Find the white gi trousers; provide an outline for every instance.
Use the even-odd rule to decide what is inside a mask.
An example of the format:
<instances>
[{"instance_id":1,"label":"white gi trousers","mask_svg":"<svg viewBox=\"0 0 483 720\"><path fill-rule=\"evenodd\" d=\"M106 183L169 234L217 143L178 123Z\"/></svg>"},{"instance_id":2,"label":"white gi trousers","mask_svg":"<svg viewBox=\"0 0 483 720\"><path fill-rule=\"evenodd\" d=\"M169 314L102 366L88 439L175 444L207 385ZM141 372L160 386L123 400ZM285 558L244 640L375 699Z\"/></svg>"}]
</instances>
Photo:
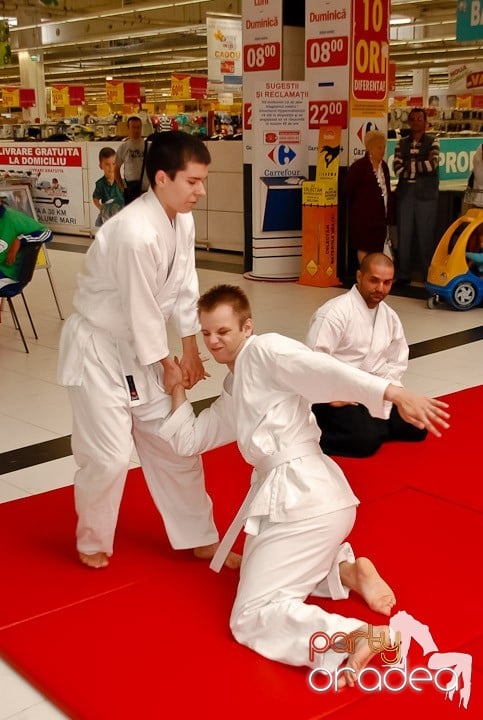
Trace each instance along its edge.
<instances>
[{"instance_id":1,"label":"white gi trousers","mask_svg":"<svg viewBox=\"0 0 483 720\"><path fill-rule=\"evenodd\" d=\"M328 649L325 653L316 653L313 662L309 661L310 639L315 632L325 632L330 636L337 632L349 633L365 625L364 621L327 612L315 605L305 604L308 595L337 599L348 598L349 590L340 583L339 564L344 561L355 562L350 544L342 542L352 529L357 509L353 506L319 516L292 522L274 523L265 518L261 518L258 535L246 535L238 590L230 620L230 626L236 640L268 658L296 666L322 667L329 672L335 671L348 655Z\"/></svg>"},{"instance_id":2,"label":"white gi trousers","mask_svg":"<svg viewBox=\"0 0 483 720\"><path fill-rule=\"evenodd\" d=\"M181 457L175 453L168 443L159 437L160 421L170 413L171 399L160 385L156 385L151 368L146 368L144 381L149 388L149 400L138 405L131 406L120 366L116 366L114 355L98 358L99 347L90 336L84 348L82 384L68 388L73 414L72 450L79 469L75 476L75 504L78 517L77 534L77 550L89 554L97 552L112 554L117 519L134 441L151 496L163 519L170 544L177 549L196 547L211 544L218 540L218 534L213 520L212 503L205 489L202 464L199 456ZM102 351L106 351L105 342Z\"/></svg>"}]
</instances>

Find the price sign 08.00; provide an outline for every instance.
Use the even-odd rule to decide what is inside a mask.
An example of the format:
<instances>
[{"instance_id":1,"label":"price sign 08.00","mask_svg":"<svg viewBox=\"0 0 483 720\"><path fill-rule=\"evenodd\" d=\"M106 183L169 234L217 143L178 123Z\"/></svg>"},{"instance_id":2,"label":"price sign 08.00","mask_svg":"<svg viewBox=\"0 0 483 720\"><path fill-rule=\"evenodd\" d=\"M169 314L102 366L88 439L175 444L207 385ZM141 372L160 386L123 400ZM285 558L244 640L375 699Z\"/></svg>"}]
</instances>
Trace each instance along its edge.
<instances>
[{"instance_id":1,"label":"price sign 08.00","mask_svg":"<svg viewBox=\"0 0 483 720\"><path fill-rule=\"evenodd\" d=\"M281 49L279 42L268 42L268 43L248 45L244 46L244 72L255 72L272 70L276 70L280 69Z\"/></svg>"},{"instance_id":2,"label":"price sign 08.00","mask_svg":"<svg viewBox=\"0 0 483 720\"><path fill-rule=\"evenodd\" d=\"M307 45L307 52L306 63L307 67L334 67L347 65L348 59L348 36L343 37L317 38L308 40Z\"/></svg>"}]
</instances>

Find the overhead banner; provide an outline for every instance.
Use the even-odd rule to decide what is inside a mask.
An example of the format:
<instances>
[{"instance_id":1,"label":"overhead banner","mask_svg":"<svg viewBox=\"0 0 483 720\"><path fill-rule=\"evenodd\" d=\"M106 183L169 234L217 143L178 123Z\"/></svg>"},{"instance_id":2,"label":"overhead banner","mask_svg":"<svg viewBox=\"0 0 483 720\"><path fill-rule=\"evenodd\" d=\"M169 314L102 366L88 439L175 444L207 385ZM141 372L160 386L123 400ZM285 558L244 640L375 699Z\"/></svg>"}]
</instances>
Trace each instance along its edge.
<instances>
[{"instance_id":1,"label":"overhead banner","mask_svg":"<svg viewBox=\"0 0 483 720\"><path fill-rule=\"evenodd\" d=\"M456 19L456 39L459 41L467 41L483 39L483 0L469 0L468 2L457 2Z\"/></svg>"},{"instance_id":2,"label":"overhead banner","mask_svg":"<svg viewBox=\"0 0 483 720\"><path fill-rule=\"evenodd\" d=\"M226 84L240 84L242 80L243 68L242 59L242 18L229 18L207 14L206 19L207 32L208 78L209 82L218 82Z\"/></svg>"}]
</instances>

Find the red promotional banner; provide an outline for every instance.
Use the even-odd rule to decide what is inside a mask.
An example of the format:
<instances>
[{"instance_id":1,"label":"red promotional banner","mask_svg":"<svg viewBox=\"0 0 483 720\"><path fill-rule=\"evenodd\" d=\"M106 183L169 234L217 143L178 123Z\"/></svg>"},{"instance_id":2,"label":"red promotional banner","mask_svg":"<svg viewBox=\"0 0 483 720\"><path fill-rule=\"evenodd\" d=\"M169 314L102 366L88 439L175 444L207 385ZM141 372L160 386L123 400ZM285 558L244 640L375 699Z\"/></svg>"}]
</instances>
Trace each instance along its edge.
<instances>
[{"instance_id":1,"label":"red promotional banner","mask_svg":"<svg viewBox=\"0 0 483 720\"><path fill-rule=\"evenodd\" d=\"M124 82L124 103L135 103L140 102L140 97L141 93L140 86L140 82Z\"/></svg>"},{"instance_id":2,"label":"red promotional banner","mask_svg":"<svg viewBox=\"0 0 483 720\"><path fill-rule=\"evenodd\" d=\"M352 96L357 101L382 101L386 98L388 90L388 68L389 56L388 33L388 3L384 0L353 0L352 6L353 12L353 52L352 63L353 67L352 82Z\"/></svg>"},{"instance_id":3,"label":"red promotional banner","mask_svg":"<svg viewBox=\"0 0 483 720\"><path fill-rule=\"evenodd\" d=\"M20 107L26 108L35 107L36 103L35 89L25 88L20 88L19 95Z\"/></svg>"},{"instance_id":4,"label":"red promotional banner","mask_svg":"<svg viewBox=\"0 0 483 720\"><path fill-rule=\"evenodd\" d=\"M190 79L190 84L191 98L197 98L202 99L206 98L207 92L207 77L191 76Z\"/></svg>"},{"instance_id":5,"label":"red promotional banner","mask_svg":"<svg viewBox=\"0 0 483 720\"><path fill-rule=\"evenodd\" d=\"M85 100L85 89L83 85L78 86L69 86L69 101L71 106L76 106L84 104Z\"/></svg>"}]
</instances>

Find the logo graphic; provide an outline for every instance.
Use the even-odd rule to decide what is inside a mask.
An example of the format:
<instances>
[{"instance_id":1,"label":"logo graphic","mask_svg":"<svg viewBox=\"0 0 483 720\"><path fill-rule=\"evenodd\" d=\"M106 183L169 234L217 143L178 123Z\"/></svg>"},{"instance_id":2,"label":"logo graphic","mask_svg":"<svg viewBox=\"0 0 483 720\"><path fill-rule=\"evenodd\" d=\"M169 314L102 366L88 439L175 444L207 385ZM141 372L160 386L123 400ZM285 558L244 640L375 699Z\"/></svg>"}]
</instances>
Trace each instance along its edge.
<instances>
[{"instance_id":1,"label":"logo graphic","mask_svg":"<svg viewBox=\"0 0 483 720\"><path fill-rule=\"evenodd\" d=\"M368 122L360 126L360 127L356 134L361 143L364 144L364 138L365 134L371 131L379 129L376 123L369 120Z\"/></svg>"},{"instance_id":2,"label":"logo graphic","mask_svg":"<svg viewBox=\"0 0 483 720\"><path fill-rule=\"evenodd\" d=\"M293 161L296 156L296 152L289 146L285 145L280 145L274 148L268 153L268 157L277 165L284 166L289 165Z\"/></svg>"},{"instance_id":3,"label":"logo graphic","mask_svg":"<svg viewBox=\"0 0 483 720\"><path fill-rule=\"evenodd\" d=\"M466 653L456 652L440 652L427 626L417 620L405 611L399 611L389 621L389 636L386 640L386 631L380 629L379 634L374 634L372 625L368 625L368 632L362 629L347 633L339 632L329 637L325 632L316 632L310 637L309 660L312 665L317 655L330 651L350 655L356 652L357 642L363 639L368 645L371 655L379 654L384 665L382 670L370 666L364 667L358 674L349 664L340 666L333 674L323 667L316 667L310 672L308 680L312 690L321 693L332 689L336 692L346 685L345 673L354 673L355 684L361 689L371 693L385 691L396 693L408 688L416 692L422 692L426 684L430 682L451 701L459 694L459 707L467 709L471 694L471 682L472 656ZM427 660L426 665L409 669L407 659L410 646L413 639L421 648Z\"/></svg>"},{"instance_id":4,"label":"logo graphic","mask_svg":"<svg viewBox=\"0 0 483 720\"><path fill-rule=\"evenodd\" d=\"M325 153L325 160L326 168L328 168L331 163L337 158L339 154L341 149L341 145L334 146L324 145L321 149L321 153Z\"/></svg>"}]
</instances>

